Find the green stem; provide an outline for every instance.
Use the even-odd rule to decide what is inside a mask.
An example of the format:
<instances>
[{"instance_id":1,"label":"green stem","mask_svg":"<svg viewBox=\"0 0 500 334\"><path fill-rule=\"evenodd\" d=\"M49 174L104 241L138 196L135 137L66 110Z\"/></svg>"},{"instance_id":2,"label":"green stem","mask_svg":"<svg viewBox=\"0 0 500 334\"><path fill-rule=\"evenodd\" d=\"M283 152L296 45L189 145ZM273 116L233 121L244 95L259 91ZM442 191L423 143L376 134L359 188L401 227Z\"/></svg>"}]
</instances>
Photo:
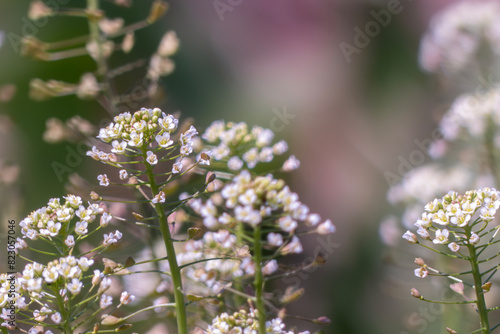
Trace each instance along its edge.
<instances>
[{"instance_id":1,"label":"green stem","mask_svg":"<svg viewBox=\"0 0 500 334\"><path fill-rule=\"evenodd\" d=\"M266 316L264 304L264 283L262 271L262 255L261 232L261 226L257 225L254 230L254 253L253 258L255 266L255 273L254 286L256 293L256 304L258 312L259 334L266 334Z\"/></svg>"},{"instance_id":2,"label":"green stem","mask_svg":"<svg viewBox=\"0 0 500 334\"><path fill-rule=\"evenodd\" d=\"M477 256L476 249L474 245L466 244L469 251L469 255L472 272L472 274L474 281L474 288L476 295L476 304L480 319L480 323L482 330L482 334L487 334L491 333L489 325L488 316L488 309L487 309L484 297L484 292L482 288L481 273L479 269Z\"/></svg>"},{"instance_id":3,"label":"green stem","mask_svg":"<svg viewBox=\"0 0 500 334\"><path fill-rule=\"evenodd\" d=\"M178 334L188 334L187 323L186 310L183 291L182 293L182 281L180 269L178 264L174 247L174 243L172 239L164 209L160 203L155 204L155 209L158 216L159 225L163 238L167 253L167 259L170 267L171 277L174 289L174 296L176 308L176 314L178 329ZM146 160L147 156L146 152L148 148L144 147L143 152L144 164L146 168L146 172L153 195L157 194L159 190L150 164Z\"/></svg>"}]
</instances>

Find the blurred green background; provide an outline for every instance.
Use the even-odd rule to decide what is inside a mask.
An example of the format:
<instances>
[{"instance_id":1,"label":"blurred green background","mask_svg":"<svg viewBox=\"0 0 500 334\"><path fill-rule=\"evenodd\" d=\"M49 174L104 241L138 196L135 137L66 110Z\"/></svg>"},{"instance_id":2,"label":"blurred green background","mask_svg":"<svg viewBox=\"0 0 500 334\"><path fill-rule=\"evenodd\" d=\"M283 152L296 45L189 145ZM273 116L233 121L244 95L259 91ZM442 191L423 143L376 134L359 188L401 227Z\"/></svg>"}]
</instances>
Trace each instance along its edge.
<instances>
[{"instance_id":1,"label":"blurred green background","mask_svg":"<svg viewBox=\"0 0 500 334\"><path fill-rule=\"evenodd\" d=\"M360 334L365 333L442 333L441 311L431 310L429 316L423 316L422 305L410 297L409 288L415 283L411 254L407 253L408 263L395 265L391 253L382 245L378 233L379 222L391 209L384 198L388 185L383 172L397 172L400 156L406 157L415 147L414 140L427 138L436 126L436 120L448 98L442 91L441 84L420 71L417 60L419 40L433 14L449 1L401 1L402 12L391 16L391 22L378 33L348 63L339 46L342 42L354 44L355 28L374 20L372 12L387 9L386 1L339 0L326 2L308 1L233 1L225 12L218 11L217 1L182 0L169 2L170 8L163 20L137 33L135 50L128 56L117 56L110 59L111 67L122 65L132 59L147 58L154 52L164 32L173 29L182 43L174 58L176 70L160 82L166 94L158 106L144 100L138 107L158 107L167 112L181 111L184 117L193 117L201 129L216 119L243 121L264 126L280 125L277 136L288 140L292 151L302 162L301 168L290 177L291 186L312 210L332 219L338 228L333 240L338 244L325 266L301 281L308 293L292 307L292 312L311 317L327 315L333 320L324 333ZM36 78L77 82L82 72L93 71L96 65L89 56L48 63L23 58L16 52L11 40L25 32L45 41L56 41L87 33L86 20L55 17L45 26L32 31L27 16L29 1L0 0L0 30L5 34L0 50L0 85L13 84L18 88L13 100L0 104L2 128L1 159L9 164L20 165L17 181L2 184L2 219L21 219L29 212L44 205L50 198L64 195L69 172L61 183L53 169L54 161L65 165L69 150L76 150L76 144L48 144L42 138L47 118L55 117L65 120L78 114L96 125L110 115L96 102L79 100L72 96L38 102L29 99L29 80ZM151 0L135 0L130 10L102 1L108 17L123 17L128 24L148 16ZM98 165L84 156L81 162L70 168L95 185ZM306 244L311 253L319 245L317 239L311 238ZM69 7L84 7L84 1L69 1ZM297 321L298 327L306 329L309 325ZM290 117L280 118L285 108ZM134 80L127 83L133 89Z\"/></svg>"}]
</instances>

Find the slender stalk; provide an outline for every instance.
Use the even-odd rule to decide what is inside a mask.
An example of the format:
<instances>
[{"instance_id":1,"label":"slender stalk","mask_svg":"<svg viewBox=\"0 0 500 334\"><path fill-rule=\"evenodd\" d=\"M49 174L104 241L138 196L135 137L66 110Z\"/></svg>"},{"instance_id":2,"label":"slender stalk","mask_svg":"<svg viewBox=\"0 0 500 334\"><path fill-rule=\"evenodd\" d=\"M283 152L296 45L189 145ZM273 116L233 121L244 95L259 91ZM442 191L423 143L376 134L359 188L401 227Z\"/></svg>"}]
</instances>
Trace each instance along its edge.
<instances>
[{"instance_id":1,"label":"slender stalk","mask_svg":"<svg viewBox=\"0 0 500 334\"><path fill-rule=\"evenodd\" d=\"M466 244L469 251L469 255L472 272L472 274L474 281L474 288L476 295L476 304L478 312L480 319L480 323L483 334L487 334L492 333L489 326L488 315L488 309L487 309L484 297L484 293L482 289L482 285L481 274L479 269L477 256L476 249L474 245Z\"/></svg>"},{"instance_id":2,"label":"slender stalk","mask_svg":"<svg viewBox=\"0 0 500 334\"><path fill-rule=\"evenodd\" d=\"M167 259L170 267L171 277L174 289L174 296L175 300L177 324L178 328L177 327L178 334L188 334L187 324L186 309L183 292L182 291L182 282L180 269L178 264L174 247L174 243L172 239L164 209L161 204L155 204L155 208L158 218L160 228L163 238L167 253ZM147 161L146 147L144 147L143 152L144 164L146 168L146 171L153 196L159 192L151 165Z\"/></svg>"},{"instance_id":3,"label":"slender stalk","mask_svg":"<svg viewBox=\"0 0 500 334\"><path fill-rule=\"evenodd\" d=\"M266 318L263 293L264 291L264 283L262 271L262 255L261 232L261 226L257 225L254 230L254 253L253 258L255 266L255 273L254 286L256 293L256 304L258 312L259 334L266 334Z\"/></svg>"}]
</instances>

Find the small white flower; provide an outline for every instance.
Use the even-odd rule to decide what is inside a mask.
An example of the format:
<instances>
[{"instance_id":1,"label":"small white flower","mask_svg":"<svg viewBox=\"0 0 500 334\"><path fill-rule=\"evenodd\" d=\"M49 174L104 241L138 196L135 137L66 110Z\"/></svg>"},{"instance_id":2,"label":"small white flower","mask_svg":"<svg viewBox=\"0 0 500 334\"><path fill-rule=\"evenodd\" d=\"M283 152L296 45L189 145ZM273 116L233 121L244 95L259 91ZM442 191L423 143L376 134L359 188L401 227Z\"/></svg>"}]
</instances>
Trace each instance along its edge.
<instances>
[{"instance_id":1,"label":"small white flower","mask_svg":"<svg viewBox=\"0 0 500 334\"><path fill-rule=\"evenodd\" d=\"M145 120L140 120L142 121L136 122L133 125L133 126L136 131L140 133L143 133L147 128L147 124Z\"/></svg>"},{"instance_id":2,"label":"small white flower","mask_svg":"<svg viewBox=\"0 0 500 334\"><path fill-rule=\"evenodd\" d=\"M243 205L252 205L256 202L257 198L257 196L254 190L253 189L249 189L243 194L242 194L238 197L238 201Z\"/></svg>"},{"instance_id":3,"label":"small white flower","mask_svg":"<svg viewBox=\"0 0 500 334\"><path fill-rule=\"evenodd\" d=\"M480 242L480 238L476 233L472 232L471 233L471 237L469 238L469 242L471 245L475 245L479 243Z\"/></svg>"},{"instance_id":4,"label":"small white flower","mask_svg":"<svg viewBox=\"0 0 500 334\"><path fill-rule=\"evenodd\" d=\"M67 222L72 219L74 215L74 211L72 209L68 208L64 208L56 211L57 219L61 222Z\"/></svg>"},{"instance_id":5,"label":"small white flower","mask_svg":"<svg viewBox=\"0 0 500 334\"><path fill-rule=\"evenodd\" d=\"M126 180L128 177L128 172L125 170L123 169L119 171L119 176L120 180Z\"/></svg>"},{"instance_id":6,"label":"small white flower","mask_svg":"<svg viewBox=\"0 0 500 334\"><path fill-rule=\"evenodd\" d=\"M434 214L432 221L437 224L442 225L447 225L448 223L448 217L444 211L445 210L439 210L438 212Z\"/></svg>"},{"instance_id":7,"label":"small white flower","mask_svg":"<svg viewBox=\"0 0 500 334\"><path fill-rule=\"evenodd\" d=\"M283 140L280 141L273 145L273 153L276 155L280 155L285 153L288 149L288 144Z\"/></svg>"},{"instance_id":8,"label":"small white flower","mask_svg":"<svg viewBox=\"0 0 500 334\"><path fill-rule=\"evenodd\" d=\"M277 261L274 259L270 261L262 268L262 271L264 275L269 275L277 271L279 268Z\"/></svg>"},{"instance_id":9,"label":"small white flower","mask_svg":"<svg viewBox=\"0 0 500 334\"><path fill-rule=\"evenodd\" d=\"M26 233L26 237L27 237L31 240L37 240L39 236L39 234L36 230L32 229L29 229Z\"/></svg>"},{"instance_id":10,"label":"small white flower","mask_svg":"<svg viewBox=\"0 0 500 334\"><path fill-rule=\"evenodd\" d=\"M119 142L116 140L115 139L112 143L113 149L112 147L111 152L118 154L124 154L127 146L127 142L123 141Z\"/></svg>"},{"instance_id":11,"label":"small white flower","mask_svg":"<svg viewBox=\"0 0 500 334\"><path fill-rule=\"evenodd\" d=\"M18 237L17 237L15 245L16 250L17 249L26 249L28 248L28 244L22 239Z\"/></svg>"},{"instance_id":12,"label":"small white flower","mask_svg":"<svg viewBox=\"0 0 500 334\"><path fill-rule=\"evenodd\" d=\"M101 280L104 276L104 274L99 271L100 270L96 270L98 269L94 270L94 274L92 280L92 285L96 285L100 283Z\"/></svg>"},{"instance_id":13,"label":"small white flower","mask_svg":"<svg viewBox=\"0 0 500 334\"><path fill-rule=\"evenodd\" d=\"M402 238L406 240L410 243L414 243L413 244L417 243L418 240L415 234L410 231L406 231L402 237Z\"/></svg>"},{"instance_id":14,"label":"small white flower","mask_svg":"<svg viewBox=\"0 0 500 334\"><path fill-rule=\"evenodd\" d=\"M272 232L267 235L267 239L268 243L272 246L278 247L282 246L283 242L283 238L281 234Z\"/></svg>"},{"instance_id":15,"label":"small white flower","mask_svg":"<svg viewBox=\"0 0 500 334\"><path fill-rule=\"evenodd\" d=\"M293 155L292 155L285 161L282 167L283 170L287 172L289 172L298 169L300 166L300 161Z\"/></svg>"},{"instance_id":16,"label":"small white flower","mask_svg":"<svg viewBox=\"0 0 500 334\"><path fill-rule=\"evenodd\" d=\"M178 119L171 115L167 115L164 113L162 113L163 117L158 119L158 124L166 131L170 133L174 131L177 127L178 123Z\"/></svg>"},{"instance_id":17,"label":"small white flower","mask_svg":"<svg viewBox=\"0 0 500 334\"><path fill-rule=\"evenodd\" d=\"M166 132L165 132L161 135L157 135L155 138L155 139L160 147L165 148L166 148L172 145L173 143L173 142L170 138L170 133Z\"/></svg>"},{"instance_id":18,"label":"small white flower","mask_svg":"<svg viewBox=\"0 0 500 334\"><path fill-rule=\"evenodd\" d=\"M67 287L69 291L72 295L76 295L80 293L82 286L83 288L83 283L78 280L80 279L74 278L73 278L70 283L67 284Z\"/></svg>"},{"instance_id":19,"label":"small white flower","mask_svg":"<svg viewBox=\"0 0 500 334\"><path fill-rule=\"evenodd\" d=\"M80 220L88 222L92 222L95 218L95 217L93 214L93 210L89 208L85 208L82 204L76 212L75 211L76 216L80 218Z\"/></svg>"},{"instance_id":20,"label":"small white flower","mask_svg":"<svg viewBox=\"0 0 500 334\"><path fill-rule=\"evenodd\" d=\"M102 175L98 175L97 180L98 178L99 184L100 186L104 186L105 187L109 186L109 180L106 174L100 174Z\"/></svg>"},{"instance_id":21,"label":"small white flower","mask_svg":"<svg viewBox=\"0 0 500 334\"><path fill-rule=\"evenodd\" d=\"M118 243L122 237L122 233L117 230L113 233L108 234L104 234L104 239L103 244L104 246L108 246L112 244Z\"/></svg>"},{"instance_id":22,"label":"small white flower","mask_svg":"<svg viewBox=\"0 0 500 334\"><path fill-rule=\"evenodd\" d=\"M480 217L483 221L488 222L492 221L495 217L496 211L494 208L481 208L480 213Z\"/></svg>"},{"instance_id":23,"label":"small white flower","mask_svg":"<svg viewBox=\"0 0 500 334\"><path fill-rule=\"evenodd\" d=\"M91 265L92 266L94 264L94 260L93 259L89 259L85 257L81 257L78 261L78 265L81 269L83 271L87 271Z\"/></svg>"},{"instance_id":24,"label":"small white flower","mask_svg":"<svg viewBox=\"0 0 500 334\"><path fill-rule=\"evenodd\" d=\"M298 237L297 236L293 236L293 237L289 244L286 245L283 249L283 251L285 254L290 253L298 253L296 254L302 253L303 249L302 245Z\"/></svg>"},{"instance_id":25,"label":"small white flower","mask_svg":"<svg viewBox=\"0 0 500 334\"><path fill-rule=\"evenodd\" d=\"M418 278L423 278L427 277L428 273L428 272L427 268L426 268L422 266L422 267L415 269L414 272L415 276L420 277Z\"/></svg>"},{"instance_id":26,"label":"small white flower","mask_svg":"<svg viewBox=\"0 0 500 334\"><path fill-rule=\"evenodd\" d=\"M234 211L236 219L240 220L240 221L248 223L254 226L258 224L262 221L262 217L260 215L260 211L256 210L253 210L251 206L237 206Z\"/></svg>"},{"instance_id":27,"label":"small white flower","mask_svg":"<svg viewBox=\"0 0 500 334\"><path fill-rule=\"evenodd\" d=\"M430 235L427 229L420 227L419 227L417 231L417 235L418 234L424 239L430 239Z\"/></svg>"},{"instance_id":28,"label":"small white flower","mask_svg":"<svg viewBox=\"0 0 500 334\"><path fill-rule=\"evenodd\" d=\"M143 133L137 133L136 131L132 131L130 134L130 141L129 139L128 145L134 147L138 147L142 146L143 142Z\"/></svg>"},{"instance_id":29,"label":"small white flower","mask_svg":"<svg viewBox=\"0 0 500 334\"><path fill-rule=\"evenodd\" d=\"M322 234L330 234L335 232L336 230L336 228L334 224L328 219L317 227L317 233Z\"/></svg>"},{"instance_id":30,"label":"small white flower","mask_svg":"<svg viewBox=\"0 0 500 334\"><path fill-rule=\"evenodd\" d=\"M172 172L173 174L177 174L181 172L183 167L182 161L181 163L180 161L175 163L174 163L172 168Z\"/></svg>"},{"instance_id":31,"label":"small white flower","mask_svg":"<svg viewBox=\"0 0 500 334\"><path fill-rule=\"evenodd\" d=\"M263 147L259 154L259 161L264 162L270 162L274 159L273 150L271 147Z\"/></svg>"},{"instance_id":32,"label":"small white flower","mask_svg":"<svg viewBox=\"0 0 500 334\"><path fill-rule=\"evenodd\" d=\"M252 169L256 166L259 161L259 153L257 149L258 148L251 148L250 150L246 152L243 156L243 159L246 163L248 168Z\"/></svg>"},{"instance_id":33,"label":"small white flower","mask_svg":"<svg viewBox=\"0 0 500 334\"><path fill-rule=\"evenodd\" d=\"M298 225L296 221L290 216L287 216L280 218L278 221L279 226L282 230L286 232L290 232L294 231L297 227Z\"/></svg>"},{"instance_id":34,"label":"small white flower","mask_svg":"<svg viewBox=\"0 0 500 334\"><path fill-rule=\"evenodd\" d=\"M84 235L88 233L88 228L87 230L88 224L88 223L84 221L80 221L76 223L75 232L76 234L80 235Z\"/></svg>"},{"instance_id":35,"label":"small white flower","mask_svg":"<svg viewBox=\"0 0 500 334\"><path fill-rule=\"evenodd\" d=\"M113 299L111 296L106 296L108 295L104 294L101 296L100 303L100 305L99 303L101 309L105 309L110 306L112 305Z\"/></svg>"},{"instance_id":36,"label":"small white flower","mask_svg":"<svg viewBox=\"0 0 500 334\"><path fill-rule=\"evenodd\" d=\"M71 195L71 194L63 198L67 199L66 200L66 205L70 204L69 205L74 208L78 208L82 203L82 200L80 196Z\"/></svg>"},{"instance_id":37,"label":"small white flower","mask_svg":"<svg viewBox=\"0 0 500 334\"><path fill-rule=\"evenodd\" d=\"M449 231L446 229L441 230L437 229L435 233L435 238L433 241L434 244L444 244L448 243Z\"/></svg>"},{"instance_id":38,"label":"small white flower","mask_svg":"<svg viewBox=\"0 0 500 334\"><path fill-rule=\"evenodd\" d=\"M193 150L192 146L190 145L185 145L181 146L180 150L180 154L184 156L187 156L191 154Z\"/></svg>"},{"instance_id":39,"label":"small white flower","mask_svg":"<svg viewBox=\"0 0 500 334\"><path fill-rule=\"evenodd\" d=\"M51 318L52 321L56 324L60 324L60 323L62 320L61 314L58 312L56 312L52 314L50 318ZM45 333L47 333L46 331Z\"/></svg>"},{"instance_id":40,"label":"small white flower","mask_svg":"<svg viewBox=\"0 0 500 334\"><path fill-rule=\"evenodd\" d=\"M102 227L106 227L108 225L112 218L112 215L111 215L106 212L104 212L101 217L100 220L100 226Z\"/></svg>"},{"instance_id":41,"label":"small white flower","mask_svg":"<svg viewBox=\"0 0 500 334\"><path fill-rule=\"evenodd\" d=\"M312 213L314 214L309 214L306 219L306 224L313 227L318 225L321 221L321 216L318 214L316 214Z\"/></svg>"},{"instance_id":42,"label":"small white flower","mask_svg":"<svg viewBox=\"0 0 500 334\"><path fill-rule=\"evenodd\" d=\"M452 242L448 244L448 246L452 252L458 252L460 250L460 246L456 243L454 242Z\"/></svg>"},{"instance_id":43,"label":"small white flower","mask_svg":"<svg viewBox=\"0 0 500 334\"><path fill-rule=\"evenodd\" d=\"M130 294L129 292L123 291L121 294L120 299L120 303L126 305L133 301L135 298L135 296Z\"/></svg>"},{"instance_id":44,"label":"small white flower","mask_svg":"<svg viewBox=\"0 0 500 334\"><path fill-rule=\"evenodd\" d=\"M147 162L151 165L156 165L158 162L157 156L151 151L147 151L147 159L146 157Z\"/></svg>"},{"instance_id":45,"label":"small white flower","mask_svg":"<svg viewBox=\"0 0 500 334\"><path fill-rule=\"evenodd\" d=\"M235 156L234 156L229 159L227 164L229 169L235 171L240 170L243 166L244 163L243 162L239 157Z\"/></svg>"},{"instance_id":46,"label":"small white flower","mask_svg":"<svg viewBox=\"0 0 500 334\"><path fill-rule=\"evenodd\" d=\"M200 165L210 165L210 159L212 154L210 151L206 151L199 154L198 161Z\"/></svg>"},{"instance_id":47,"label":"small white flower","mask_svg":"<svg viewBox=\"0 0 500 334\"><path fill-rule=\"evenodd\" d=\"M152 200L152 202L153 204L164 203L166 199L166 196L164 192L162 191L160 191Z\"/></svg>"},{"instance_id":48,"label":"small white flower","mask_svg":"<svg viewBox=\"0 0 500 334\"><path fill-rule=\"evenodd\" d=\"M451 223L458 226L459 227L463 227L467 225L471 219L471 214L464 214L463 212L459 212L454 216L450 217L450 223Z\"/></svg>"},{"instance_id":49,"label":"small white flower","mask_svg":"<svg viewBox=\"0 0 500 334\"><path fill-rule=\"evenodd\" d=\"M66 246L71 247L69 248L74 247L75 243L74 236L72 235L68 235L65 240L64 242Z\"/></svg>"},{"instance_id":50,"label":"small white flower","mask_svg":"<svg viewBox=\"0 0 500 334\"><path fill-rule=\"evenodd\" d=\"M48 268L45 268L43 271L42 275L44 278L45 282L50 283L52 283L56 281L59 276L59 274L56 267L52 267Z\"/></svg>"}]
</instances>

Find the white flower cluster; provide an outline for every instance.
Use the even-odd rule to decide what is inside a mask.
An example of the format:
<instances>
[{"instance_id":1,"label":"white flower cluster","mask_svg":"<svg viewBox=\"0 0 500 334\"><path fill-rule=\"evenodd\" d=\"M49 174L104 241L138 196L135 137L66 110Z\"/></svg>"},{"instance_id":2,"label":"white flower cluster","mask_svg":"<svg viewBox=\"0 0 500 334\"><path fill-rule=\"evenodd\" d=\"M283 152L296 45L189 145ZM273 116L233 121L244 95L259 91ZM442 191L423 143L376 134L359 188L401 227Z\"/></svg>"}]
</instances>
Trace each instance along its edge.
<instances>
[{"instance_id":1,"label":"white flower cluster","mask_svg":"<svg viewBox=\"0 0 500 334\"><path fill-rule=\"evenodd\" d=\"M430 30L423 39L420 52L420 63L424 69L431 72L444 71L450 71L454 72L466 69L472 64L476 65L478 55L487 51L495 55L500 55L500 22L498 18L500 14L500 4L496 1L461 1L451 6L432 19Z\"/></svg>"},{"instance_id":2,"label":"white flower cluster","mask_svg":"<svg viewBox=\"0 0 500 334\"><path fill-rule=\"evenodd\" d=\"M299 200L298 195L290 190L283 180L274 179L272 175L253 177L248 171L244 170L229 183L225 185L219 193L215 193L210 199L204 202L200 199L194 199L188 202L189 206L202 217L205 226L212 229L221 226L234 226L238 221L253 226L260 224L266 219L270 220L283 232L293 234L301 222L311 227L316 227L318 233L323 234L333 233L336 229L329 219L321 223L321 217L317 214L311 213L308 207ZM220 204L224 209L217 209ZM299 243L295 249L301 248Z\"/></svg>"},{"instance_id":3,"label":"white flower cluster","mask_svg":"<svg viewBox=\"0 0 500 334\"><path fill-rule=\"evenodd\" d=\"M81 197L73 195L64 196L65 201L63 205L60 198L53 198L46 204L48 205L33 212L20 222L21 232L25 238L35 240L41 237L46 238L64 237L64 243L69 247L73 247L76 238L86 235L88 232L88 226L95 221L97 215L103 215L101 221L101 226L106 225L112 217L108 214L104 213L104 209L97 204L90 204L84 207ZM28 247L22 239L18 238L16 245L16 249L20 249ZM75 225L69 223L76 217L78 220Z\"/></svg>"},{"instance_id":4,"label":"white flower cluster","mask_svg":"<svg viewBox=\"0 0 500 334\"><path fill-rule=\"evenodd\" d=\"M105 128L101 128L97 137L103 142L112 144L110 152L101 151L95 146L86 154L94 159L120 168L125 162L119 163L117 155L123 155L129 158L138 158L145 163L153 166L162 161L176 159L171 170L171 174L180 174L184 168L182 160L193 152L197 130L192 126L187 130L180 134L176 145L172 137L173 133L177 130L179 121L172 115L163 113L159 108L150 109L143 108L135 113L126 112L114 117L114 121ZM197 163L208 165L210 164L209 152L201 152ZM110 182L106 174L98 176L101 186L108 186ZM121 169L119 173L120 180L124 180L131 176L125 169ZM174 148L179 148L179 153L172 159ZM160 157L160 153L165 154Z\"/></svg>"},{"instance_id":5,"label":"white flower cluster","mask_svg":"<svg viewBox=\"0 0 500 334\"><path fill-rule=\"evenodd\" d=\"M447 244L451 251L456 252L460 250L461 245L469 244L474 245L480 243L480 238L471 228L477 221L481 221L486 224L492 221L495 217L496 211L500 206L500 193L494 189L485 188L466 192L465 195L459 195L455 192L450 192L441 199L436 199L429 203L425 207L425 211L415 224L418 228L417 233L422 239L431 240L435 244ZM408 230L402 237L412 244L418 242L417 236ZM455 241L450 240L451 234L455 235ZM434 236L430 235L434 232Z\"/></svg>"},{"instance_id":6,"label":"white flower cluster","mask_svg":"<svg viewBox=\"0 0 500 334\"><path fill-rule=\"evenodd\" d=\"M33 318L38 322L44 322L47 317L56 325L60 323L62 318L57 305L50 305L53 298L53 289L48 288L50 285L57 288L60 296L65 300L80 293L83 286L81 281L83 273L93 265L94 261L85 257L77 258L73 256L67 256L50 262L45 266L36 262L28 263L23 270L21 277L16 277L15 284L15 288L16 292L14 297L16 308L20 310L27 311L30 305L34 305L42 308L32 310ZM3 315L8 313L5 308L9 304L8 294L10 282L3 276L1 280L0 297L0 305L3 309ZM46 303L43 302L45 297Z\"/></svg>"},{"instance_id":7,"label":"white flower cluster","mask_svg":"<svg viewBox=\"0 0 500 334\"><path fill-rule=\"evenodd\" d=\"M237 241L237 237L233 234L226 230L221 230L217 232L206 232L201 240L191 240L186 243L182 252L179 252L177 259L180 266L203 259L208 261L189 266L184 269L183 274L192 281L198 284L202 283L212 291L209 292L218 292L224 287L227 281L230 281L236 277L241 277L247 275L254 275L255 271L255 267L249 253L245 254L239 258L235 257L234 250L238 248Z\"/></svg>"},{"instance_id":8,"label":"white flower cluster","mask_svg":"<svg viewBox=\"0 0 500 334\"><path fill-rule=\"evenodd\" d=\"M471 137L475 139L483 140L488 129L490 123L497 129L500 125L500 87L495 87L481 94L465 94L457 98L448 112L444 116L440 124L440 128L444 138L450 141L457 139L464 131Z\"/></svg>"},{"instance_id":9,"label":"white flower cluster","mask_svg":"<svg viewBox=\"0 0 500 334\"><path fill-rule=\"evenodd\" d=\"M249 311L241 310L230 315L227 313L222 313L212 320L212 324L207 329L204 333L211 334L233 333L250 334L258 334L258 314L257 310L250 309ZM284 330L285 325L279 317L266 322L266 334L294 334L293 332ZM309 334L310 331L300 332L299 334Z\"/></svg>"},{"instance_id":10,"label":"white flower cluster","mask_svg":"<svg viewBox=\"0 0 500 334\"><path fill-rule=\"evenodd\" d=\"M485 180L477 179L471 167L463 165L444 166L439 163L431 163L413 169L403 176L402 180L390 188L387 194L388 201L392 204L401 204L405 206L405 210L402 216L403 225L409 229L420 216L421 212L421 207L424 206L429 198L434 198L453 189L462 192L472 188L480 187L489 184L490 180L486 178Z\"/></svg>"},{"instance_id":11,"label":"white flower cluster","mask_svg":"<svg viewBox=\"0 0 500 334\"><path fill-rule=\"evenodd\" d=\"M250 129L246 123L242 122L238 123L219 121L214 121L206 130L202 136L203 140L207 143L209 149L213 154L213 158L217 161L223 161L227 166L229 170L238 171L245 168L252 169L259 163L268 163L273 161L276 156L283 155L288 149L288 144L283 140L277 142L273 144L274 134L272 130L256 126ZM298 168L300 162L294 157L289 159L283 167L284 171L289 171Z\"/></svg>"}]
</instances>

